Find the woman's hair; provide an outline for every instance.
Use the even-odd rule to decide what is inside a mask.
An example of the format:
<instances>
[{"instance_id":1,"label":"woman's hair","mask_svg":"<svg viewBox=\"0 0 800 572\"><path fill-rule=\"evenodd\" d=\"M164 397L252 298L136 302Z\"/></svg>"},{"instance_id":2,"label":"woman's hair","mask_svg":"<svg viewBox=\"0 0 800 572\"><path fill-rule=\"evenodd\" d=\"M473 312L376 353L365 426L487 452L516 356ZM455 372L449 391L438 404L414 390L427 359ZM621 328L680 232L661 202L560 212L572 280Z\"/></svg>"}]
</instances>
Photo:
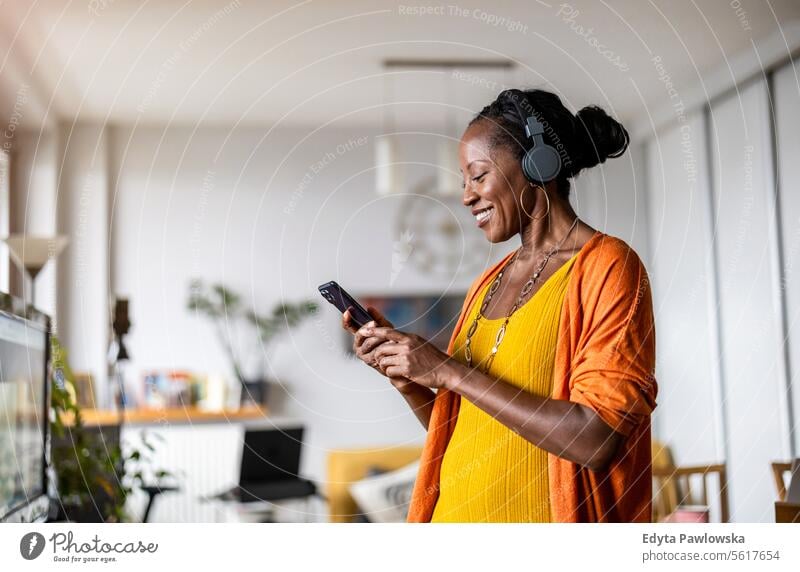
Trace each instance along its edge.
<instances>
[{"instance_id":1,"label":"woman's hair","mask_svg":"<svg viewBox=\"0 0 800 572\"><path fill-rule=\"evenodd\" d=\"M544 141L555 148L561 156L562 168L556 180L558 192L564 198L568 198L570 187L569 180L583 170L604 162L608 158L620 157L629 145L629 135L625 128L598 106L586 106L574 115L562 104L558 95L542 90L511 90L502 91L495 100L481 110L469 125L482 121L489 121L493 133L491 144L507 147L520 161L534 143L525 133L525 123L528 116L534 116L544 126ZM520 111L526 116L521 118Z\"/></svg>"}]
</instances>

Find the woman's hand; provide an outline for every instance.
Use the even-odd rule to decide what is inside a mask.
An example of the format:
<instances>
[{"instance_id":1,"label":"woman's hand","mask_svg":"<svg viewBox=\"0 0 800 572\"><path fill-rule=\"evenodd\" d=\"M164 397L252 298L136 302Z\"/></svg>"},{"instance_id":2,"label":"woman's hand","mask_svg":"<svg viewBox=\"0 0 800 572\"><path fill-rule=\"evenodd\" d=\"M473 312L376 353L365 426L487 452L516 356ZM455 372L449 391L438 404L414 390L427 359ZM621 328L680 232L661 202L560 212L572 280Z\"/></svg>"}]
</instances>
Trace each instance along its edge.
<instances>
[{"instance_id":1,"label":"woman's hand","mask_svg":"<svg viewBox=\"0 0 800 572\"><path fill-rule=\"evenodd\" d=\"M374 320L368 323L374 326L394 328L394 327L377 309L372 306L367 306L367 310ZM342 327L354 335L358 333L359 327L355 322L352 316L351 309L350 307L342 314Z\"/></svg>"},{"instance_id":2,"label":"woman's hand","mask_svg":"<svg viewBox=\"0 0 800 572\"><path fill-rule=\"evenodd\" d=\"M389 377L401 377L431 389L437 389L447 387L457 379L457 363L426 340L417 335L405 333L389 327L378 327L366 325L358 331L377 344L372 354L380 370Z\"/></svg>"},{"instance_id":3,"label":"woman's hand","mask_svg":"<svg viewBox=\"0 0 800 572\"><path fill-rule=\"evenodd\" d=\"M353 320L349 309L343 314L342 323L343 328L354 334L353 350L357 357L383 375L386 375L378 366L374 356L374 351L385 341L367 336L361 331L367 327L377 327L394 328L393 324L386 319L376 308L368 305L367 310L374 320L365 324L364 328L359 329ZM387 376L394 387L403 394L414 390L414 385L411 381L403 377Z\"/></svg>"}]
</instances>

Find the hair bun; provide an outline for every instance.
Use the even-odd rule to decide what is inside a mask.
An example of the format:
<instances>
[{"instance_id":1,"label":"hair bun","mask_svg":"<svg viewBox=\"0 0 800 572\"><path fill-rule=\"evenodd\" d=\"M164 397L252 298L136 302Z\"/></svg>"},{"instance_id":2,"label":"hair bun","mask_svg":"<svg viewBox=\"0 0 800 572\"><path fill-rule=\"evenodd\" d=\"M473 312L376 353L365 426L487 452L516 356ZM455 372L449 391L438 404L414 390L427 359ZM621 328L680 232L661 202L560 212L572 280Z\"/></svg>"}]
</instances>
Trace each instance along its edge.
<instances>
[{"instance_id":1,"label":"hair bun","mask_svg":"<svg viewBox=\"0 0 800 572\"><path fill-rule=\"evenodd\" d=\"M627 149L629 142L629 135L626 129L617 121L608 115L602 108L592 105L583 108L577 112L575 126L576 136L583 144L577 154L574 174L585 168L589 168L604 162L608 158L615 158L621 156Z\"/></svg>"}]
</instances>

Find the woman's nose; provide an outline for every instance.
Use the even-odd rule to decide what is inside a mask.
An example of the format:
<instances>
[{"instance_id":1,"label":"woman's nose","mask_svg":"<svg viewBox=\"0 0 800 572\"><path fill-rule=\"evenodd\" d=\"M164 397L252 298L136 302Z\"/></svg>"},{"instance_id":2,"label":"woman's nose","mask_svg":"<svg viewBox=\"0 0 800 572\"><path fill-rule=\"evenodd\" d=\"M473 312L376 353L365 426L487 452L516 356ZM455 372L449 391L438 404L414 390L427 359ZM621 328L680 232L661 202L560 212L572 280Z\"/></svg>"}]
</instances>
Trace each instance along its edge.
<instances>
[{"instance_id":1,"label":"woman's nose","mask_svg":"<svg viewBox=\"0 0 800 572\"><path fill-rule=\"evenodd\" d=\"M478 199L478 195L470 187L470 185L465 185L462 199L465 206L469 206L473 204Z\"/></svg>"}]
</instances>

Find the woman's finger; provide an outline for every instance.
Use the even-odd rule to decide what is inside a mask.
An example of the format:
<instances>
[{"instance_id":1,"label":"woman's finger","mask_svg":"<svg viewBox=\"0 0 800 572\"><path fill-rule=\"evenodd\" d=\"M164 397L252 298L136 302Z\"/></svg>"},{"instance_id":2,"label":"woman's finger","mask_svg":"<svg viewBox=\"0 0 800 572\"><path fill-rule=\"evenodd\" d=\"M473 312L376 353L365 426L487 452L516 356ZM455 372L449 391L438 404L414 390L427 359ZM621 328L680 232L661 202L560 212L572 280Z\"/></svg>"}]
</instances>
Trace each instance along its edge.
<instances>
[{"instance_id":1,"label":"woman's finger","mask_svg":"<svg viewBox=\"0 0 800 572\"><path fill-rule=\"evenodd\" d=\"M375 337L366 338L360 346L360 351L364 354L368 354L380 346L387 343L387 341L383 339Z\"/></svg>"},{"instance_id":2,"label":"woman's finger","mask_svg":"<svg viewBox=\"0 0 800 572\"><path fill-rule=\"evenodd\" d=\"M367 334L368 330L375 327L375 322L371 321L355 331L354 347L358 348L363 344L366 339L371 336Z\"/></svg>"},{"instance_id":3,"label":"woman's finger","mask_svg":"<svg viewBox=\"0 0 800 572\"><path fill-rule=\"evenodd\" d=\"M386 355L376 359L379 365L384 369L389 366L394 365L399 365L401 358L402 360L401 356L395 355Z\"/></svg>"},{"instance_id":4,"label":"woman's finger","mask_svg":"<svg viewBox=\"0 0 800 572\"><path fill-rule=\"evenodd\" d=\"M397 355L400 350L401 349L397 343L392 342L384 340L381 340L381 344L374 350L373 355L373 359L378 360L384 357L389 356Z\"/></svg>"},{"instance_id":5,"label":"woman's finger","mask_svg":"<svg viewBox=\"0 0 800 572\"><path fill-rule=\"evenodd\" d=\"M401 367L396 365L390 365L383 370L385 376L392 378L404 378L403 373Z\"/></svg>"},{"instance_id":6,"label":"woman's finger","mask_svg":"<svg viewBox=\"0 0 800 572\"><path fill-rule=\"evenodd\" d=\"M342 315L342 326L344 329L353 333L356 331L355 324L352 323L352 318L348 308Z\"/></svg>"},{"instance_id":7,"label":"woman's finger","mask_svg":"<svg viewBox=\"0 0 800 572\"><path fill-rule=\"evenodd\" d=\"M409 335L392 328L384 327L370 327L366 326L363 328L365 335L383 338L391 341L400 342L405 341L409 339Z\"/></svg>"}]
</instances>

